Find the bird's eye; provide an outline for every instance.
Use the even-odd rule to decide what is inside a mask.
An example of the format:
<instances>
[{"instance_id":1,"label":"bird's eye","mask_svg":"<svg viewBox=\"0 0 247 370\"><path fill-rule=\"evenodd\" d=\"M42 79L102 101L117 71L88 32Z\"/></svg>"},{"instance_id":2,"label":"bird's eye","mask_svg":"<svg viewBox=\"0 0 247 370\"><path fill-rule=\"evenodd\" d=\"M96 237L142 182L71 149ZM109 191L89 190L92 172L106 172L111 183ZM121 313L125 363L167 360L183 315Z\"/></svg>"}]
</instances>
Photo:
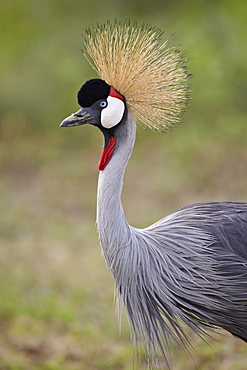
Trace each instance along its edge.
<instances>
[{"instance_id":1,"label":"bird's eye","mask_svg":"<svg viewBox=\"0 0 247 370\"><path fill-rule=\"evenodd\" d=\"M100 106L101 108L105 108L107 105L107 101L103 100L105 101L101 101L100 103Z\"/></svg>"}]
</instances>

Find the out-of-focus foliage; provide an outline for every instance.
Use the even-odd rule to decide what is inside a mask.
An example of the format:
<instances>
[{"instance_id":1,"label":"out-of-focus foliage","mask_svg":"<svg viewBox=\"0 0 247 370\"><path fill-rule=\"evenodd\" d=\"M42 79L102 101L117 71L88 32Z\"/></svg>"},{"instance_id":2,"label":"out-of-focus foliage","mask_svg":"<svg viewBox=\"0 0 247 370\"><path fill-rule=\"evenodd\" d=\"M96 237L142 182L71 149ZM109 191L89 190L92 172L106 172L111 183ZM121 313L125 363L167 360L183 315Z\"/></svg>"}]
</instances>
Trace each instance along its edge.
<instances>
[{"instance_id":1,"label":"out-of-focus foliage","mask_svg":"<svg viewBox=\"0 0 247 370\"><path fill-rule=\"evenodd\" d=\"M82 43L81 35L88 26L114 18L135 20L158 26L165 30L164 37L173 37L174 42L185 54L191 78L191 104L182 124L166 135L158 135L148 130L138 130L136 147L128 167L124 185L123 202L129 222L137 226L145 226L185 203L212 200L247 201L247 44L247 0L201 0L152 0L99 1L33 0L1 0L0 8L0 174L0 369L132 369L132 352L130 345L128 325L124 319L122 336L119 337L113 306L113 283L102 259L94 226L96 195L97 167L102 137L99 132L91 127L64 129L58 127L61 120L77 109L76 93L85 80L96 76L81 53ZM197 363L193 364L187 355L175 350L175 369L246 369L247 348L244 343L231 337L218 337L219 343L211 342L213 349L198 340L197 346Z\"/></svg>"},{"instance_id":2,"label":"out-of-focus foliage","mask_svg":"<svg viewBox=\"0 0 247 370\"><path fill-rule=\"evenodd\" d=\"M1 1L0 8L1 55L1 113L9 115L25 116L26 121L36 126L47 124L49 128L60 112L61 117L67 113L68 107L75 106L75 92L84 80L94 74L81 54L82 41L80 35L90 25L116 17L122 19L129 17L138 21L157 25L165 29L165 37L169 37L175 33L174 41L181 46L189 60L189 69L194 75L193 82L193 110L200 111L200 115L211 119L220 114L228 116L234 111L246 113L246 83L247 75L246 66L247 58L246 37L247 27L246 23L247 7L245 0L234 2L229 0L219 1L153 1L126 1L122 2L110 1L99 2L95 0L89 2L83 1L31 1L26 0L16 1Z\"/></svg>"}]
</instances>

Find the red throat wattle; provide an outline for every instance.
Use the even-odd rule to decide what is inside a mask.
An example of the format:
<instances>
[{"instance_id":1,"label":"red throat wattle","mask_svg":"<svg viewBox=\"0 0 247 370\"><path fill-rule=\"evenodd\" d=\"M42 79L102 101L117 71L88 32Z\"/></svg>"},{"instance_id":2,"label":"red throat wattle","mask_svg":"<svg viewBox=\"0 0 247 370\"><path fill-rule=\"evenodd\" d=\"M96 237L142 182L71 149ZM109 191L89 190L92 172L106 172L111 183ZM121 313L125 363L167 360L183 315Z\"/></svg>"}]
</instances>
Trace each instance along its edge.
<instances>
[{"instance_id":1,"label":"red throat wattle","mask_svg":"<svg viewBox=\"0 0 247 370\"><path fill-rule=\"evenodd\" d=\"M103 150L101 156L98 166L98 168L101 172L106 167L110 160L114 151L116 143L116 138L113 136L112 136L109 141L107 145Z\"/></svg>"}]
</instances>

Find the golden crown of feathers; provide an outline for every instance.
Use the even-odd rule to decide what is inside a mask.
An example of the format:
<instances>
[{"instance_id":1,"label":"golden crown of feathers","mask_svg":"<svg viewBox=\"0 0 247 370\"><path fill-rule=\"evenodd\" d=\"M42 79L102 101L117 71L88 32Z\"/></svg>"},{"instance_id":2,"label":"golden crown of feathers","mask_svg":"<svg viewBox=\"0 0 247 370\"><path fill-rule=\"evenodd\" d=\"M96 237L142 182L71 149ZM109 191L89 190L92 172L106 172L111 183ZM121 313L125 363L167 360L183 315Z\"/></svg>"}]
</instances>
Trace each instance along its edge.
<instances>
[{"instance_id":1,"label":"golden crown of feathers","mask_svg":"<svg viewBox=\"0 0 247 370\"><path fill-rule=\"evenodd\" d=\"M91 65L96 71L99 77L112 86L124 96L128 107L138 121L145 126L159 132L169 128L178 122L187 105L189 88L188 81L188 74L184 63L185 61L183 55L175 46L171 45L169 40L163 41L162 38L163 33L161 29L147 25L138 26L137 23L131 23L130 21L122 22L116 20L87 29L83 38L85 47L84 54Z\"/></svg>"}]
</instances>

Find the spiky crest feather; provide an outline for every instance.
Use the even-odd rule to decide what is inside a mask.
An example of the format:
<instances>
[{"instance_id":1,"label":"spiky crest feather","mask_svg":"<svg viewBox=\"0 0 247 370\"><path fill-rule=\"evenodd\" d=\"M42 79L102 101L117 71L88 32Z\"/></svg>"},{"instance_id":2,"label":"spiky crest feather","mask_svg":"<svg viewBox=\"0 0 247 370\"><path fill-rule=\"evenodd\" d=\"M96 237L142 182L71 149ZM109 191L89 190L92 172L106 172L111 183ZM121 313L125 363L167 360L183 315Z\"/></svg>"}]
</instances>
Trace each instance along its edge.
<instances>
[{"instance_id":1,"label":"spiky crest feather","mask_svg":"<svg viewBox=\"0 0 247 370\"><path fill-rule=\"evenodd\" d=\"M131 23L130 21L122 22L116 20L112 22L109 21L105 24L97 26L87 30L84 39L85 50L84 55L95 70L100 78L104 80L122 94L125 98L129 108L139 122L155 131L164 131L170 128L180 120L181 115L186 108L188 97L188 75L184 63L183 54L170 44L170 40L162 41L163 32L158 28L145 25L138 26L137 23Z\"/></svg>"}]
</instances>

